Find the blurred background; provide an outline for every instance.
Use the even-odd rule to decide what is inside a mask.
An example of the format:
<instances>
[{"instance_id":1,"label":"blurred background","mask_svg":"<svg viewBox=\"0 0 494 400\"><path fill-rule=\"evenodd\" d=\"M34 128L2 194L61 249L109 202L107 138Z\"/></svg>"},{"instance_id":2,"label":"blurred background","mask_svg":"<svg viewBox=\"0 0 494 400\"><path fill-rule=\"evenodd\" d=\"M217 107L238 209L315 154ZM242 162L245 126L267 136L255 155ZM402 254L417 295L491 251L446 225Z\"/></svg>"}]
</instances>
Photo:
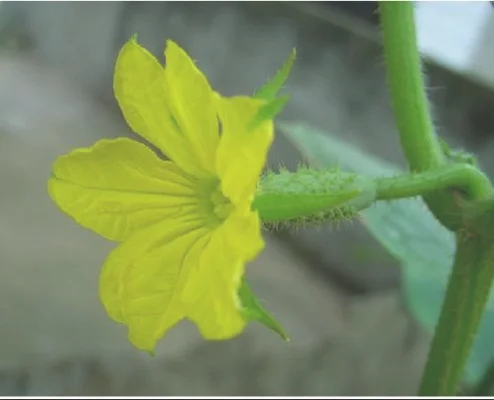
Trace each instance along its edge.
<instances>
[{"instance_id":1,"label":"blurred background","mask_svg":"<svg viewBox=\"0 0 494 400\"><path fill-rule=\"evenodd\" d=\"M217 90L226 95L251 93L278 69L294 46L299 56L286 88L292 99L279 120L304 121L332 133L390 161L403 165L387 94L375 2L0 2L0 395L414 395L430 339L407 312L400 295L400 271L395 260L379 247L358 222L331 229L323 227L267 234L268 248L249 268L248 275L257 294L287 330L292 342L284 343L260 325L251 324L244 335L229 342L205 343L193 327L183 322L161 342L155 359L139 353L128 344L125 329L108 320L97 299L97 283L101 264L113 245L81 228L59 212L47 197L46 182L53 159L75 147L89 145L100 138L130 135L112 95L112 70L119 48L135 32L143 45L161 58L165 40L171 38L189 52ZM425 2L416 4L419 44L427 62L428 85L438 131L451 143L477 153L484 170L494 178L494 67L494 12L489 2ZM269 164L294 167L302 158L280 133L270 154Z\"/></svg>"}]
</instances>

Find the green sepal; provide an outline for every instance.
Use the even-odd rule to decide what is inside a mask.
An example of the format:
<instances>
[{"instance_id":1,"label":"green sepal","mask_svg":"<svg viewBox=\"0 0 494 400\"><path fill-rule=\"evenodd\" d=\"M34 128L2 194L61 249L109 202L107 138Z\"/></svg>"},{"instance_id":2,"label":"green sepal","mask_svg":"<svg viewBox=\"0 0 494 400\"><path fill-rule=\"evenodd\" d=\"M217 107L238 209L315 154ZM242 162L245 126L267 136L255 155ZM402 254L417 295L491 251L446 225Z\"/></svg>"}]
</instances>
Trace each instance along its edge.
<instances>
[{"instance_id":1,"label":"green sepal","mask_svg":"<svg viewBox=\"0 0 494 400\"><path fill-rule=\"evenodd\" d=\"M245 279L243 279L238 293L242 306L242 314L247 321L255 321L260 323L276 333L285 341L289 341L289 338L282 327L267 310L265 310L254 295Z\"/></svg>"},{"instance_id":2,"label":"green sepal","mask_svg":"<svg viewBox=\"0 0 494 400\"><path fill-rule=\"evenodd\" d=\"M270 101L276 98L278 92L283 86L289 75L294 63L296 56L296 50L292 48L292 51L280 70L265 84L259 89L255 92L253 97Z\"/></svg>"},{"instance_id":3,"label":"green sepal","mask_svg":"<svg viewBox=\"0 0 494 400\"><path fill-rule=\"evenodd\" d=\"M260 108L253 120L249 123L248 130L250 131L256 129L258 125L259 125L265 121L274 119L275 116L282 111L286 104L289 99L289 96L281 96L268 101L262 106Z\"/></svg>"}]
</instances>

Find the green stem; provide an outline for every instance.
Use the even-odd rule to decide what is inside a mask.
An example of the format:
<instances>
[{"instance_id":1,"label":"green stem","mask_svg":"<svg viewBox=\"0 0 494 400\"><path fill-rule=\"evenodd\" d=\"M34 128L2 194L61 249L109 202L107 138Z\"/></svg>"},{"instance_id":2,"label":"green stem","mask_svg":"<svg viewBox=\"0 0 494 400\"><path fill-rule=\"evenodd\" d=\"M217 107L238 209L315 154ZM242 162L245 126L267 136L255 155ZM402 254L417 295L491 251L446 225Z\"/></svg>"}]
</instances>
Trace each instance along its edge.
<instances>
[{"instance_id":1,"label":"green stem","mask_svg":"<svg viewBox=\"0 0 494 400\"><path fill-rule=\"evenodd\" d=\"M440 190L453 188L459 190L469 198L484 199L491 197L494 193L489 179L481 172L474 167L468 164L453 164L441 166L428 171L400 176L385 178L381 178L377 180L377 200L386 200L426 195Z\"/></svg>"},{"instance_id":2,"label":"green stem","mask_svg":"<svg viewBox=\"0 0 494 400\"><path fill-rule=\"evenodd\" d=\"M423 171L444 164L446 160L439 141L435 134L422 78L421 61L417 48L414 16L413 1L381 1L379 6L381 19L383 41L388 83L394 112L403 150L412 171Z\"/></svg>"},{"instance_id":3,"label":"green stem","mask_svg":"<svg viewBox=\"0 0 494 400\"><path fill-rule=\"evenodd\" d=\"M380 8L381 23L388 84L393 109L402 147L411 171L420 172L446 164L447 160L439 140L435 134L423 80L422 65L417 46L416 38L413 2L409 1L380 1ZM426 204L436 218L448 229L455 231L461 226L461 215L458 211L457 203L450 193L437 192L424 197Z\"/></svg>"},{"instance_id":4,"label":"green stem","mask_svg":"<svg viewBox=\"0 0 494 400\"><path fill-rule=\"evenodd\" d=\"M457 246L454 264L441 312L422 379L420 395L455 395L488 298L494 275L494 247L490 241L492 222L485 218L477 218L471 226L465 208L461 208L450 190L442 190L457 185L469 199L474 211L486 206L491 207L492 186L481 172L466 168L455 171L441 168L449 163L435 134L422 76L422 67L416 41L413 2L396 2L380 1L380 9L383 40L388 82L392 104L402 147L411 171L424 173L408 179L380 180L377 195L383 199L401 195L425 194L424 199L432 213L445 227L457 232Z\"/></svg>"},{"instance_id":5,"label":"green stem","mask_svg":"<svg viewBox=\"0 0 494 400\"><path fill-rule=\"evenodd\" d=\"M457 248L454 264L438 324L435 332L426 366L423 374L419 396L453 396L457 394L466 362L489 297L491 286L494 276L494 246L488 241L482 241L478 235L463 237L457 233Z\"/></svg>"}]
</instances>

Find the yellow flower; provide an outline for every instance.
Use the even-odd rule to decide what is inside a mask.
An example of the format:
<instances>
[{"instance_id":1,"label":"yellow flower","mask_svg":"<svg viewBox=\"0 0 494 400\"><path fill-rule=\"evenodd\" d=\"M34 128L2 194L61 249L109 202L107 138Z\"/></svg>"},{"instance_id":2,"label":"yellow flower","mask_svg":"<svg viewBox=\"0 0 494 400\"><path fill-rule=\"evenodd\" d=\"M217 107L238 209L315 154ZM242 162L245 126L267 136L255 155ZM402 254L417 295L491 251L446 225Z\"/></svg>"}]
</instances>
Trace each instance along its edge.
<instances>
[{"instance_id":1,"label":"yellow flower","mask_svg":"<svg viewBox=\"0 0 494 400\"><path fill-rule=\"evenodd\" d=\"M178 45L169 40L165 51L166 67L162 65L132 38L121 50L116 63L114 82L114 91L125 118L131 129L169 158L165 160L143 144L130 139L101 140L90 148L78 149L57 159L49 183L49 192L54 202L81 225L109 239L123 242L107 257L100 278L100 297L109 317L128 326L130 340L137 348L152 351L160 338L174 325L186 318L194 322L205 339L227 339L239 334L245 326L237 294L246 263L254 258L264 248L258 215L251 208L255 188L273 138L273 122L269 119L252 126L252 122L265 102L249 97L223 98L212 90L206 78Z\"/></svg>"}]
</instances>

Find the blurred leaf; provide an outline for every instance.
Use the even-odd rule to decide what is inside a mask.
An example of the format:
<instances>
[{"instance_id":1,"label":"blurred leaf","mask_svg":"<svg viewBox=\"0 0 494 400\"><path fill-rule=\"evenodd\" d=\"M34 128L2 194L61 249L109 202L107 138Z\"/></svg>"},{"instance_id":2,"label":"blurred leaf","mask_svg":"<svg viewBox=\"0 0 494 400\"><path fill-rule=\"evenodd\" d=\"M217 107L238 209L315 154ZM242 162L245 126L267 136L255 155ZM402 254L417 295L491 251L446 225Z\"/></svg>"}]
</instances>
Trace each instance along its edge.
<instances>
[{"instance_id":1,"label":"blurred leaf","mask_svg":"<svg viewBox=\"0 0 494 400\"><path fill-rule=\"evenodd\" d=\"M406 301L413 315L430 333L434 331L439 315L453 261L455 246L453 234L439 224L421 199L405 199L377 203L361 213L363 223L370 232L403 266L403 288ZM362 151L353 145L340 140L334 136L302 124L290 123L282 123L278 125L282 131L307 158L309 162L322 167L332 167L337 163L342 169L374 176L391 176L402 172L399 167ZM467 368L465 379L470 385L478 382L494 357L494 317L493 296L485 313Z\"/></svg>"},{"instance_id":2,"label":"blurred leaf","mask_svg":"<svg viewBox=\"0 0 494 400\"><path fill-rule=\"evenodd\" d=\"M352 251L351 256L352 260L363 263L367 262L380 263L378 262L384 263L388 261L374 246L360 243L356 243L351 246Z\"/></svg>"},{"instance_id":3,"label":"blurred leaf","mask_svg":"<svg viewBox=\"0 0 494 400\"><path fill-rule=\"evenodd\" d=\"M250 321L256 321L262 324L276 333L285 341L289 341L289 339L281 325L264 309L258 301L245 280L243 280L238 294L243 307L243 313L245 318Z\"/></svg>"}]
</instances>

